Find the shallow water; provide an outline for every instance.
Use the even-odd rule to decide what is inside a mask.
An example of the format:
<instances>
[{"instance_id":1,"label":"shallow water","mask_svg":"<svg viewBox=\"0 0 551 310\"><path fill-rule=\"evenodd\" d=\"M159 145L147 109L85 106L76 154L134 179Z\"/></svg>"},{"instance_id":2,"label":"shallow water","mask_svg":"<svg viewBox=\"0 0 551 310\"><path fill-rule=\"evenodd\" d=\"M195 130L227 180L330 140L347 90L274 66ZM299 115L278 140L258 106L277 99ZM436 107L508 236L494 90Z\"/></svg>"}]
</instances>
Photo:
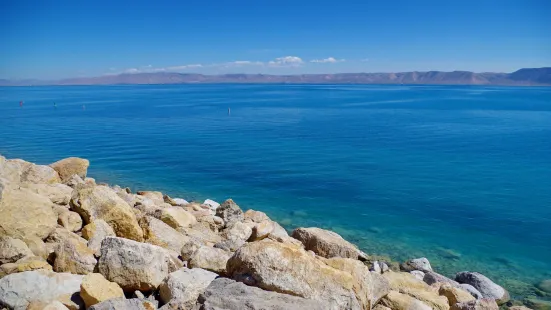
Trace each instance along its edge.
<instances>
[{"instance_id":1,"label":"shallow water","mask_svg":"<svg viewBox=\"0 0 551 310\"><path fill-rule=\"evenodd\" d=\"M0 87L0 153L9 158L17 157L40 163L47 163L69 156L86 157L92 164L88 174L98 180L139 189L159 189L174 197L222 200L231 196L243 208L261 209L290 228L298 226L317 226L334 229L369 253L388 255L398 260L416 256L427 256L437 271L450 276L461 270L479 271L505 285L516 295L532 294L532 284L551 275L551 98L551 88L523 88L451 86L266 85L155 85L147 86ZM25 101L23 108L18 107L20 99Z\"/></svg>"}]
</instances>

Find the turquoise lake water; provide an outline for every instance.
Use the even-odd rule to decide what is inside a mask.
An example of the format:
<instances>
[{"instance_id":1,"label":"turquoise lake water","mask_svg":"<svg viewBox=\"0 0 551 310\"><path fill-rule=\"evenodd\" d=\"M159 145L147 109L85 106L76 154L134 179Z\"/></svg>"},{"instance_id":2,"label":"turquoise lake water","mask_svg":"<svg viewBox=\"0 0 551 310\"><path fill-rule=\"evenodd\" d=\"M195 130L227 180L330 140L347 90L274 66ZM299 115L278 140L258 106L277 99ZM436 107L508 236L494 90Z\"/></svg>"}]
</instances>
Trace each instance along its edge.
<instances>
[{"instance_id":1,"label":"turquoise lake water","mask_svg":"<svg viewBox=\"0 0 551 310\"><path fill-rule=\"evenodd\" d=\"M427 256L437 271L449 276L463 270L480 271L518 295L532 295L533 283L551 277L551 88L517 88L458 86L259 85L150 85L142 86L0 87L0 154L46 164L68 156L80 156L91 160L89 175L101 181L139 189L161 190L176 198L222 200L231 197L244 209L251 208L264 211L290 229L297 226L317 226L335 230L370 254L385 254L397 260Z\"/></svg>"}]
</instances>

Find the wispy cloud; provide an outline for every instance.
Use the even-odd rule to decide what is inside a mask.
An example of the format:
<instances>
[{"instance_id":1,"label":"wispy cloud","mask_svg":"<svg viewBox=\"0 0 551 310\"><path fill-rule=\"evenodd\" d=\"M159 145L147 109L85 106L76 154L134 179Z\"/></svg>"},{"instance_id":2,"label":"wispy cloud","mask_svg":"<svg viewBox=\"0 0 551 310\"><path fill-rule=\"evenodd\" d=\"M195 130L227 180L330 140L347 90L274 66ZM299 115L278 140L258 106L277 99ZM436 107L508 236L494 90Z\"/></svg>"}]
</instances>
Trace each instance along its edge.
<instances>
[{"instance_id":1,"label":"wispy cloud","mask_svg":"<svg viewBox=\"0 0 551 310\"><path fill-rule=\"evenodd\" d=\"M334 63L343 62L346 60L344 59L337 59L333 57L329 57L325 59L316 59L309 61L312 63Z\"/></svg>"},{"instance_id":2,"label":"wispy cloud","mask_svg":"<svg viewBox=\"0 0 551 310\"><path fill-rule=\"evenodd\" d=\"M369 58L365 58L360 60L362 62L368 62L369 60Z\"/></svg>"},{"instance_id":3,"label":"wispy cloud","mask_svg":"<svg viewBox=\"0 0 551 310\"><path fill-rule=\"evenodd\" d=\"M302 65L304 62L300 57L294 56L287 56L283 57L280 57L268 62L268 65L274 67L294 67Z\"/></svg>"},{"instance_id":4,"label":"wispy cloud","mask_svg":"<svg viewBox=\"0 0 551 310\"><path fill-rule=\"evenodd\" d=\"M264 65L264 63L260 61L259 61L239 60L238 61L234 61L228 62L221 64L213 64L215 67L220 65L226 67L231 67L250 66L248 65L256 66L260 66Z\"/></svg>"}]
</instances>

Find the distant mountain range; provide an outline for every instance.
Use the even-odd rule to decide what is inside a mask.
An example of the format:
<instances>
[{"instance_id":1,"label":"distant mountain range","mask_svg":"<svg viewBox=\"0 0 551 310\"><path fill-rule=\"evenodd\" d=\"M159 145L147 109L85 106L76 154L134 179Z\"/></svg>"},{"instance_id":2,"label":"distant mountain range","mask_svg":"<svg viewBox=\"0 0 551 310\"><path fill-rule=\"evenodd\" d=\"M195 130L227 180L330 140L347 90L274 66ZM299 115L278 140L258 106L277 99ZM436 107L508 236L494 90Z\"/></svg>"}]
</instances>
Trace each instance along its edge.
<instances>
[{"instance_id":1,"label":"distant mountain range","mask_svg":"<svg viewBox=\"0 0 551 310\"><path fill-rule=\"evenodd\" d=\"M250 83L313 84L429 84L452 85L500 85L523 86L551 86L551 67L544 68L526 68L510 73L477 73L465 71L444 72L440 71L385 73L354 73L283 75L249 74L234 74L212 75L176 73L159 72L155 73L143 73L110 75L82 78L72 78L52 81L36 80L0 80L0 86L60 85L105 85L128 84L180 84L203 83Z\"/></svg>"}]
</instances>

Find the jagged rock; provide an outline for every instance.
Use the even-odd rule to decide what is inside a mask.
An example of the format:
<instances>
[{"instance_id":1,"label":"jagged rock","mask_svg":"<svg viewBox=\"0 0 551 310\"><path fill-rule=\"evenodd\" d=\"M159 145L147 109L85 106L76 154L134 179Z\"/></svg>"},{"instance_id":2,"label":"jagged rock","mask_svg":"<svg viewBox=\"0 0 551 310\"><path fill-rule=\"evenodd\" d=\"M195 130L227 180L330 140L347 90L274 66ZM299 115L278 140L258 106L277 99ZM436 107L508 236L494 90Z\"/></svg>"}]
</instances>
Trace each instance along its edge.
<instances>
[{"instance_id":1,"label":"jagged rock","mask_svg":"<svg viewBox=\"0 0 551 310\"><path fill-rule=\"evenodd\" d=\"M198 297L217 276L218 278L218 274L199 268L189 269L183 268L168 275L160 286L159 291L161 300L165 303L167 303L171 300L176 300L181 304L187 306L188 308L192 308Z\"/></svg>"},{"instance_id":2,"label":"jagged rock","mask_svg":"<svg viewBox=\"0 0 551 310\"><path fill-rule=\"evenodd\" d=\"M45 240L47 241L45 242L59 244L65 241L65 240L72 239L85 244L87 243L85 239L74 233L62 227L57 227Z\"/></svg>"},{"instance_id":3,"label":"jagged rock","mask_svg":"<svg viewBox=\"0 0 551 310\"><path fill-rule=\"evenodd\" d=\"M18 239L15 239L8 236L2 236L0 239L0 265L8 263L13 263L24 257L29 256L33 256L32 252L24 242Z\"/></svg>"},{"instance_id":4,"label":"jagged rock","mask_svg":"<svg viewBox=\"0 0 551 310\"><path fill-rule=\"evenodd\" d=\"M20 188L21 189L11 188L3 191L0 205L0 236L8 236L23 240L29 239L35 237L42 239L46 238L55 228L57 223L57 217L52 209L53 205L47 198L34 193L28 189Z\"/></svg>"},{"instance_id":5,"label":"jagged rock","mask_svg":"<svg viewBox=\"0 0 551 310\"><path fill-rule=\"evenodd\" d=\"M262 289L245 285L239 282L224 278L218 278L211 283L203 294L199 298L199 303L204 310L243 310L246 304L246 309L251 310L297 310L301 309L316 310L325 310L330 308L321 302L284 294L262 290Z\"/></svg>"},{"instance_id":6,"label":"jagged rock","mask_svg":"<svg viewBox=\"0 0 551 310\"><path fill-rule=\"evenodd\" d=\"M498 305L502 304L510 300L509 292L500 286L496 284L488 278L481 274L476 272L458 272L456 276L455 280L460 283L470 284L474 287L481 293L484 298L488 298L495 299Z\"/></svg>"},{"instance_id":7,"label":"jagged rock","mask_svg":"<svg viewBox=\"0 0 551 310\"><path fill-rule=\"evenodd\" d=\"M431 285L438 282L451 284L452 286L460 288L460 284L457 282L444 276L432 271L426 271L424 277L423 276L423 281L428 284Z\"/></svg>"},{"instance_id":8,"label":"jagged rock","mask_svg":"<svg viewBox=\"0 0 551 310\"><path fill-rule=\"evenodd\" d=\"M251 210L247 210L244 214L244 221L251 221L257 223L259 223L266 220L270 220L270 218L263 212L250 209Z\"/></svg>"},{"instance_id":9,"label":"jagged rock","mask_svg":"<svg viewBox=\"0 0 551 310\"><path fill-rule=\"evenodd\" d=\"M204 269L221 274L225 274L227 262L231 256L230 253L220 249L207 246L201 246L192 254L188 262L190 268L200 268Z\"/></svg>"},{"instance_id":10,"label":"jagged rock","mask_svg":"<svg viewBox=\"0 0 551 310\"><path fill-rule=\"evenodd\" d=\"M206 199L203 203L203 205L207 205L212 212L213 214L217 211L216 210L220 205L219 203L215 201L210 199Z\"/></svg>"},{"instance_id":11,"label":"jagged rock","mask_svg":"<svg viewBox=\"0 0 551 310\"><path fill-rule=\"evenodd\" d=\"M183 228L177 229L177 231L187 236L191 239L195 239L204 245L211 246L222 241L222 239L220 235L212 231L209 227L204 225L200 225L200 223L192 228Z\"/></svg>"},{"instance_id":12,"label":"jagged rock","mask_svg":"<svg viewBox=\"0 0 551 310\"><path fill-rule=\"evenodd\" d=\"M432 268L427 258L423 257L422 258L412 259L405 262L400 265L401 270L410 272L411 271L417 270L425 272L432 271Z\"/></svg>"},{"instance_id":13,"label":"jagged rock","mask_svg":"<svg viewBox=\"0 0 551 310\"><path fill-rule=\"evenodd\" d=\"M335 257L325 260L326 264L334 268L348 273L352 275L354 279L353 287L357 297L359 300L361 305L367 305L366 308L369 309L373 307L380 299L388 294L389 290L389 282L379 274L370 272L368 268L361 262L357 260L346 258Z\"/></svg>"},{"instance_id":14,"label":"jagged rock","mask_svg":"<svg viewBox=\"0 0 551 310\"><path fill-rule=\"evenodd\" d=\"M268 237L273 231L275 228L274 222L268 219L256 224L252 228L252 233L249 239L251 241L256 241L261 240Z\"/></svg>"},{"instance_id":15,"label":"jagged rock","mask_svg":"<svg viewBox=\"0 0 551 310\"><path fill-rule=\"evenodd\" d=\"M158 191L137 191L137 194L144 197L151 199L155 201L163 201L164 203L164 198L162 193Z\"/></svg>"},{"instance_id":16,"label":"jagged rock","mask_svg":"<svg viewBox=\"0 0 551 310\"><path fill-rule=\"evenodd\" d=\"M484 298L485 299L474 300L456 304L451 307L451 310L498 310L499 308L496 302L492 299L488 299Z\"/></svg>"},{"instance_id":17,"label":"jagged rock","mask_svg":"<svg viewBox=\"0 0 551 310\"><path fill-rule=\"evenodd\" d=\"M86 308L88 308L98 303L114 298L122 297L123 298L125 297L122 288L116 283L108 281L101 274L97 273L91 273L83 277L82 283L80 287L80 295L85 304Z\"/></svg>"},{"instance_id":18,"label":"jagged rock","mask_svg":"<svg viewBox=\"0 0 551 310\"><path fill-rule=\"evenodd\" d=\"M62 183L69 181L73 175L77 175L82 179L86 178L87 170L89 166L89 161L85 159L74 157L69 157L71 158L66 158L51 164L50 165L51 169L52 168L58 173Z\"/></svg>"},{"instance_id":19,"label":"jagged rock","mask_svg":"<svg viewBox=\"0 0 551 310\"><path fill-rule=\"evenodd\" d=\"M48 259L49 256L54 252L54 248L52 247L48 247L41 238L36 237L32 237L24 240L23 240L35 256L38 256L44 259Z\"/></svg>"},{"instance_id":20,"label":"jagged rock","mask_svg":"<svg viewBox=\"0 0 551 310\"><path fill-rule=\"evenodd\" d=\"M293 231L292 237L302 242L306 250L310 250L320 256L328 258L335 257L339 257L357 259L360 255L360 251L352 244L341 237L341 236L334 232L313 227L311 228L298 228Z\"/></svg>"},{"instance_id":21,"label":"jagged rock","mask_svg":"<svg viewBox=\"0 0 551 310\"><path fill-rule=\"evenodd\" d=\"M411 274L419 280L423 281L424 279L425 273L419 270L412 270L414 271L410 271L410 275Z\"/></svg>"},{"instance_id":22,"label":"jagged rock","mask_svg":"<svg viewBox=\"0 0 551 310\"><path fill-rule=\"evenodd\" d=\"M189 241L189 237L185 236L166 224L162 221L150 216L146 216L139 220L141 226L144 233L145 242L162 247L175 252L179 255L181 251L183 246Z\"/></svg>"},{"instance_id":23,"label":"jagged rock","mask_svg":"<svg viewBox=\"0 0 551 310\"><path fill-rule=\"evenodd\" d=\"M132 292L136 290L145 291L151 291L156 289L171 270L171 257L168 251L160 247L153 245L116 237L107 237L102 241L101 252L98 267L99 272L108 280L117 283L127 292Z\"/></svg>"},{"instance_id":24,"label":"jagged rock","mask_svg":"<svg viewBox=\"0 0 551 310\"><path fill-rule=\"evenodd\" d=\"M68 310L68 308L62 303L56 300L57 301L52 301L47 303L39 302L32 302L27 306L26 310Z\"/></svg>"},{"instance_id":25,"label":"jagged rock","mask_svg":"<svg viewBox=\"0 0 551 310\"><path fill-rule=\"evenodd\" d=\"M185 243L181 250L181 258L185 261L189 261L194 252L204 245L203 243L199 241L194 238L190 238L188 242Z\"/></svg>"},{"instance_id":26,"label":"jagged rock","mask_svg":"<svg viewBox=\"0 0 551 310\"><path fill-rule=\"evenodd\" d=\"M7 263L0 266L0 278L3 276L15 273L42 269L45 270L52 270L52 266L46 261L43 258L35 256L28 256L24 257L13 263Z\"/></svg>"},{"instance_id":27,"label":"jagged rock","mask_svg":"<svg viewBox=\"0 0 551 310\"><path fill-rule=\"evenodd\" d=\"M388 272L382 275L390 282L390 289L410 296L426 304L434 309L445 310L449 309L447 297L441 296L427 284L424 282L419 280L409 273L405 272Z\"/></svg>"},{"instance_id":28,"label":"jagged rock","mask_svg":"<svg viewBox=\"0 0 551 310\"><path fill-rule=\"evenodd\" d=\"M396 291L390 291L388 295L381 300L381 304L393 310L432 310L432 308L426 304L421 301L414 298L406 294L403 294Z\"/></svg>"},{"instance_id":29,"label":"jagged rock","mask_svg":"<svg viewBox=\"0 0 551 310\"><path fill-rule=\"evenodd\" d=\"M59 301L72 310L79 309L84 306L82 301L78 295L83 276L66 273L54 273L50 271L42 270L36 270L12 274L4 277L0 279L0 304L5 305L10 308L17 309L26 309L29 303L34 302L48 303L55 300Z\"/></svg>"},{"instance_id":30,"label":"jagged rock","mask_svg":"<svg viewBox=\"0 0 551 310\"><path fill-rule=\"evenodd\" d=\"M54 184L44 184L26 183L22 185L22 186L39 195L44 196L49 198L51 202L57 204L61 205L65 205L69 204L73 189L67 185L58 183Z\"/></svg>"},{"instance_id":31,"label":"jagged rock","mask_svg":"<svg viewBox=\"0 0 551 310\"><path fill-rule=\"evenodd\" d=\"M471 294L471 295L477 299L482 299L483 297L482 295L476 288L469 284L459 284L460 287Z\"/></svg>"},{"instance_id":32,"label":"jagged rock","mask_svg":"<svg viewBox=\"0 0 551 310\"><path fill-rule=\"evenodd\" d=\"M68 230L74 232L79 231L82 227L83 222L79 214L75 212L69 211L66 209L62 207L56 207L54 210L55 212L57 208L58 219L58 223Z\"/></svg>"},{"instance_id":33,"label":"jagged rock","mask_svg":"<svg viewBox=\"0 0 551 310\"><path fill-rule=\"evenodd\" d=\"M240 222L236 222L231 228L227 228L221 233L223 240L213 246L219 248L229 251L235 251L245 243L245 241L249 239L252 233L252 229L247 225Z\"/></svg>"},{"instance_id":34,"label":"jagged rock","mask_svg":"<svg viewBox=\"0 0 551 310\"><path fill-rule=\"evenodd\" d=\"M197 221L194 215L190 213L179 207L172 207L166 208L161 209L157 217L159 219L175 229L191 227L197 223Z\"/></svg>"},{"instance_id":35,"label":"jagged rock","mask_svg":"<svg viewBox=\"0 0 551 310\"><path fill-rule=\"evenodd\" d=\"M22 171L21 176L20 183L26 183L26 182L30 183L49 184L60 183L61 180L58 174L55 170L48 166L31 164Z\"/></svg>"},{"instance_id":36,"label":"jagged rock","mask_svg":"<svg viewBox=\"0 0 551 310\"><path fill-rule=\"evenodd\" d=\"M216 215L224 220L225 226L226 228L231 227L237 222L242 222L244 218L243 212L239 206L231 199L228 199L221 204L216 210Z\"/></svg>"},{"instance_id":37,"label":"jagged rock","mask_svg":"<svg viewBox=\"0 0 551 310\"><path fill-rule=\"evenodd\" d=\"M220 218L216 216L210 215L211 214L207 215L200 216L191 212L195 216L197 220L200 224L208 226L209 229L216 233L217 233L222 229L224 228L224 221Z\"/></svg>"},{"instance_id":38,"label":"jagged rock","mask_svg":"<svg viewBox=\"0 0 551 310\"><path fill-rule=\"evenodd\" d=\"M239 281L265 289L317 300L328 304L328 308L339 309L363 309L354 291L356 281L350 273L336 269L327 265L323 261L312 256L303 249L294 245L265 239L257 242L247 243L236 252L227 263L228 275Z\"/></svg>"},{"instance_id":39,"label":"jagged rock","mask_svg":"<svg viewBox=\"0 0 551 310\"><path fill-rule=\"evenodd\" d=\"M376 310L392 310L392 309L387 307L380 304L377 304L376 306L371 309Z\"/></svg>"},{"instance_id":40,"label":"jagged rock","mask_svg":"<svg viewBox=\"0 0 551 310\"><path fill-rule=\"evenodd\" d=\"M116 236L114 231L104 220L98 219L85 226L82 230L82 235L84 239L88 240L88 247L94 252L97 257L100 253L101 243L106 237L112 236Z\"/></svg>"},{"instance_id":41,"label":"jagged rock","mask_svg":"<svg viewBox=\"0 0 551 310\"><path fill-rule=\"evenodd\" d=\"M86 243L72 238L65 240L59 244L55 251L55 261L53 267L56 272L69 272L75 274L87 274L93 272L97 262L94 256L94 251L88 248Z\"/></svg>"},{"instance_id":42,"label":"jagged rock","mask_svg":"<svg viewBox=\"0 0 551 310\"><path fill-rule=\"evenodd\" d=\"M96 304L87 310L153 310L157 309L156 305L150 301L142 299L135 299L113 298L115 299L110 299Z\"/></svg>"},{"instance_id":43,"label":"jagged rock","mask_svg":"<svg viewBox=\"0 0 551 310\"><path fill-rule=\"evenodd\" d=\"M464 290L456 288L451 285L447 283L445 283L441 285L439 289L439 295L444 296L448 299L448 303L451 307L452 306L457 303L469 302L470 301L475 300L475 298L468 292Z\"/></svg>"},{"instance_id":44,"label":"jagged rock","mask_svg":"<svg viewBox=\"0 0 551 310\"><path fill-rule=\"evenodd\" d=\"M139 225L135 215L130 206L124 201L111 189L105 186L83 186L75 189L71 201L71 208L82 216L86 224L94 221L98 219L102 219L113 228L117 236L139 241L143 241L143 233Z\"/></svg>"}]
</instances>

